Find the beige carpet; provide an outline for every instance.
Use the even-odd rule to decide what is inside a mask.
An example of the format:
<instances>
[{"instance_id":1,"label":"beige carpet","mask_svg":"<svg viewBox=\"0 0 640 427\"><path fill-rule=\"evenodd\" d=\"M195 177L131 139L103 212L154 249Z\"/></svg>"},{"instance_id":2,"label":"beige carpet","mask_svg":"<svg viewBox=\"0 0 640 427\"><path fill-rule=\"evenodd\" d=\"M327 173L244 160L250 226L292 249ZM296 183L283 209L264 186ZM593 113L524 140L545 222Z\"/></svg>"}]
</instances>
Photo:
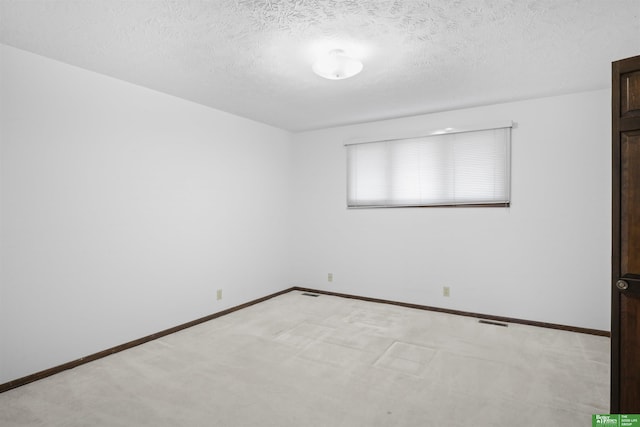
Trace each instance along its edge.
<instances>
[{"instance_id":1,"label":"beige carpet","mask_svg":"<svg viewBox=\"0 0 640 427\"><path fill-rule=\"evenodd\" d=\"M315 426L589 426L592 413L608 413L609 379L609 338L514 324L504 327L480 324L476 319L328 296L310 297L295 291L189 329L1 394L0 399L0 426L252 426L304 427Z\"/></svg>"}]
</instances>

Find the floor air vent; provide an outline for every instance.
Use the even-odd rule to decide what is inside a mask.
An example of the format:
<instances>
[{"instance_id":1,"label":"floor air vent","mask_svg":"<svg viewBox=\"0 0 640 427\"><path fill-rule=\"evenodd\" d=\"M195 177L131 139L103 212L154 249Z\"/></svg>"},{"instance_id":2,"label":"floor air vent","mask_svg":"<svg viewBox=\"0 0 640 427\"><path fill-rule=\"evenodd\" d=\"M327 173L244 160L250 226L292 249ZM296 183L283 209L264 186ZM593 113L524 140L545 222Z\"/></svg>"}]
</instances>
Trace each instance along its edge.
<instances>
[{"instance_id":1,"label":"floor air vent","mask_svg":"<svg viewBox=\"0 0 640 427\"><path fill-rule=\"evenodd\" d=\"M479 323L493 325L497 326L508 327L508 324L506 323L492 321L484 320L479 320Z\"/></svg>"},{"instance_id":2,"label":"floor air vent","mask_svg":"<svg viewBox=\"0 0 640 427\"><path fill-rule=\"evenodd\" d=\"M302 294L302 295L307 296L314 297L318 297L319 295L320 294L305 293L307 292L303 293Z\"/></svg>"}]
</instances>

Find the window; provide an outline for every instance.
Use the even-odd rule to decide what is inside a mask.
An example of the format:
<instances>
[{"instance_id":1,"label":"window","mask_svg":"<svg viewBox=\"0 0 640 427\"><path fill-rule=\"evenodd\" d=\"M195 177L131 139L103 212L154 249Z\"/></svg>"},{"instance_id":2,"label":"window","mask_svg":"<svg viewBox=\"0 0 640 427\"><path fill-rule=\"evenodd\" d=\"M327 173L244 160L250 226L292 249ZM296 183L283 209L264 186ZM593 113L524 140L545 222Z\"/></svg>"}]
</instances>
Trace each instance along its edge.
<instances>
[{"instance_id":1,"label":"window","mask_svg":"<svg viewBox=\"0 0 640 427\"><path fill-rule=\"evenodd\" d=\"M348 161L348 208L467 205L508 206L510 199L510 153L511 125L505 127L452 133L442 133L421 137L351 144L346 145Z\"/></svg>"}]
</instances>

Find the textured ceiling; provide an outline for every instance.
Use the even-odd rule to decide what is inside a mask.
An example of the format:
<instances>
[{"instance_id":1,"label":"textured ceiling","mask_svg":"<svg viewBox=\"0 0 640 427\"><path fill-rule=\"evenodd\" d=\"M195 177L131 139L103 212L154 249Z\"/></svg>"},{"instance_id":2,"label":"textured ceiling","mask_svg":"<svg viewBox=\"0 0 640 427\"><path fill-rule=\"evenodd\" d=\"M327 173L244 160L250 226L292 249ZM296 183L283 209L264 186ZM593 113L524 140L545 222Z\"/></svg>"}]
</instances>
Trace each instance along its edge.
<instances>
[{"instance_id":1,"label":"textured ceiling","mask_svg":"<svg viewBox=\"0 0 640 427\"><path fill-rule=\"evenodd\" d=\"M383 0L375 1L353 0L209 0L159 0L155 1L113 0L0 0L0 39L2 43L289 130L296 131L536 97L610 87L610 63L614 60L640 54L640 0ZM324 80L310 71L316 53L338 47L362 58L364 71L351 79L336 81Z\"/></svg>"}]
</instances>

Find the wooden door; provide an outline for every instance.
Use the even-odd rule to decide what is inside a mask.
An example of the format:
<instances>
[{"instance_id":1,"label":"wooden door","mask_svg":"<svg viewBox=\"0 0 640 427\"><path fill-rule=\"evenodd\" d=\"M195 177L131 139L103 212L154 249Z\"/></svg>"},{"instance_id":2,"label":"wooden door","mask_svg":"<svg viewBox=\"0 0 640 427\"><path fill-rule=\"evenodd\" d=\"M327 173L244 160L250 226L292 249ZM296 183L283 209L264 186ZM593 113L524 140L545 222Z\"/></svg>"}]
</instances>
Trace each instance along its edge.
<instances>
[{"instance_id":1,"label":"wooden door","mask_svg":"<svg viewBox=\"0 0 640 427\"><path fill-rule=\"evenodd\" d=\"M612 284L611 367L611 413L634 414L640 413L640 56L622 60L612 63L612 124L613 170Z\"/></svg>"}]
</instances>

